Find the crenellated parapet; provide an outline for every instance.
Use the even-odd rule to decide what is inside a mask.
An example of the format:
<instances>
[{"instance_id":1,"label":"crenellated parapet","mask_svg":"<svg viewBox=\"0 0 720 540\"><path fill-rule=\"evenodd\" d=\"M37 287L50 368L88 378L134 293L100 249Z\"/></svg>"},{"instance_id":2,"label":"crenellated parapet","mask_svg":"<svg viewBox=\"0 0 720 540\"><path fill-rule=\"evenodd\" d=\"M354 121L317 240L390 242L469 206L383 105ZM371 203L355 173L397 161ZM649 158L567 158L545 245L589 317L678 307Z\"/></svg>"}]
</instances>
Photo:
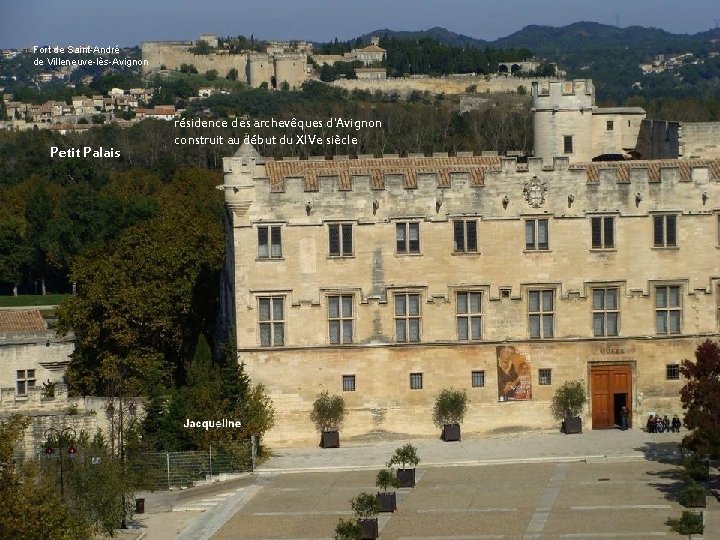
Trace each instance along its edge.
<instances>
[{"instance_id":1,"label":"crenellated parapet","mask_svg":"<svg viewBox=\"0 0 720 540\"><path fill-rule=\"evenodd\" d=\"M332 159L264 158L246 148L240 156L225 159L225 191L227 204L247 209L247 220L260 219L269 211L288 220L299 219L305 222L342 218L350 208L364 219L375 220L401 215L425 216L431 220L446 219L453 215L482 215L488 218L517 218L527 214L544 213L566 216L583 216L587 212L609 210L635 215L649 212L680 208L690 211L713 211L720 200L720 159L571 163L564 157L554 158L550 164L539 158L531 158L524 163L513 157L435 154L428 156L413 155L408 157L338 156ZM541 201L530 201L528 190L543 189Z\"/></svg>"}]
</instances>

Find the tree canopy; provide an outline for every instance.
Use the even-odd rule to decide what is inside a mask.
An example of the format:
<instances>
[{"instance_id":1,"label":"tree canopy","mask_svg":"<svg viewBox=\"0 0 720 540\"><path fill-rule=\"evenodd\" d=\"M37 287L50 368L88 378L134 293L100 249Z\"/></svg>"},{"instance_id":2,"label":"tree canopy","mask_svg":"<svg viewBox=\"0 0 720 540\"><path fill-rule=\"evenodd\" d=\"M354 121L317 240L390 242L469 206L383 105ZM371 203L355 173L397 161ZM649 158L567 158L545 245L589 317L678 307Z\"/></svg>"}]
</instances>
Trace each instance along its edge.
<instances>
[{"instance_id":1,"label":"tree canopy","mask_svg":"<svg viewBox=\"0 0 720 540\"><path fill-rule=\"evenodd\" d=\"M706 454L716 458L720 456L720 401L718 397L720 393L720 343L708 340L697 347L695 355L696 361L684 360L681 367L681 372L688 381L681 391L682 408L686 411L684 421L685 426L692 432L683 439L683 446L701 454Z\"/></svg>"}]
</instances>

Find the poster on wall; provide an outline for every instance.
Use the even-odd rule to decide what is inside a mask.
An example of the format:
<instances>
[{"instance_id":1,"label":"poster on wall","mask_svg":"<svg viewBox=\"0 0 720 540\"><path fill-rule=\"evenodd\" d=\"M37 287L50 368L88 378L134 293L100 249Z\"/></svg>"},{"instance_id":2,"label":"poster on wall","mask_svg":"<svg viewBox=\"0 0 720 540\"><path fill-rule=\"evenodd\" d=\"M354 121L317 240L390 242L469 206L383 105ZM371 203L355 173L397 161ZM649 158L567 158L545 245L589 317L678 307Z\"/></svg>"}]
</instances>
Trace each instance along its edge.
<instances>
[{"instance_id":1,"label":"poster on wall","mask_svg":"<svg viewBox=\"0 0 720 540\"><path fill-rule=\"evenodd\" d=\"M530 364L526 356L522 354L513 346L498 346L496 349L498 372L498 396L499 401L511 401L528 400L532 399L531 376Z\"/></svg>"}]
</instances>

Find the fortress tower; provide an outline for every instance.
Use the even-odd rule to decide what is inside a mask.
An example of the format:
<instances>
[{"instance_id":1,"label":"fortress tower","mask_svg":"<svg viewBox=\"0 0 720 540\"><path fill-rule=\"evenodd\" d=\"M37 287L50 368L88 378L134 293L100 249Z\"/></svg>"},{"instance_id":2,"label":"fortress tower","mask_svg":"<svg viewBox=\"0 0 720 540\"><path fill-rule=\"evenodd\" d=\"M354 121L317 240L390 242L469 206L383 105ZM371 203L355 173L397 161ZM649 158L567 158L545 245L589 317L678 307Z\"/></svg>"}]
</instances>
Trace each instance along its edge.
<instances>
[{"instance_id":1,"label":"fortress tower","mask_svg":"<svg viewBox=\"0 0 720 540\"><path fill-rule=\"evenodd\" d=\"M247 56L247 80L251 87L255 88L260 87L263 82L267 82L270 87L272 87L271 75L273 71L272 61L266 53L249 52Z\"/></svg>"},{"instance_id":2,"label":"fortress tower","mask_svg":"<svg viewBox=\"0 0 720 540\"><path fill-rule=\"evenodd\" d=\"M532 82L532 108L534 128L534 156L543 158L546 163L551 163L554 157L564 156L569 158L571 162L583 162L592 160L592 127L593 117L592 112L595 108L593 82L589 80L557 81Z\"/></svg>"},{"instance_id":3,"label":"fortress tower","mask_svg":"<svg viewBox=\"0 0 720 540\"><path fill-rule=\"evenodd\" d=\"M303 53L278 53L274 55L274 72L276 80L276 86L279 88L282 82L287 82L292 90L299 88L303 81L306 80L306 55Z\"/></svg>"}]
</instances>

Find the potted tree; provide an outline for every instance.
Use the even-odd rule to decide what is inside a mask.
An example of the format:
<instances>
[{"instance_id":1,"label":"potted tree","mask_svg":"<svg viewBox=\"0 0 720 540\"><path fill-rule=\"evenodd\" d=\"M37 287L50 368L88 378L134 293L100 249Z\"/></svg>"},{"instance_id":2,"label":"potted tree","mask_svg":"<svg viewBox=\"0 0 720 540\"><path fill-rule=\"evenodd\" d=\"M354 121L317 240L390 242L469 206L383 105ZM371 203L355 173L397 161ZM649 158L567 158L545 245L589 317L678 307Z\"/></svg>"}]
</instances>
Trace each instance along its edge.
<instances>
[{"instance_id":1,"label":"potted tree","mask_svg":"<svg viewBox=\"0 0 720 540\"><path fill-rule=\"evenodd\" d=\"M331 395L328 391L324 391L318 394L313 404L313 410L311 414L311 419L320 433L321 437L320 446L323 448L339 448L339 429L346 415L346 410L343 398L337 395Z\"/></svg>"},{"instance_id":2,"label":"potted tree","mask_svg":"<svg viewBox=\"0 0 720 540\"><path fill-rule=\"evenodd\" d=\"M397 509L396 492L388 492L388 488L391 487L397 488L399 484L397 478L393 475L391 470L383 469L378 472L375 485L383 490L383 492L377 492L377 498L380 512L393 512Z\"/></svg>"},{"instance_id":3,"label":"potted tree","mask_svg":"<svg viewBox=\"0 0 720 540\"><path fill-rule=\"evenodd\" d=\"M706 508L706 497L707 493L704 487L698 484L693 479L688 479L687 485L680 494L680 504L688 508Z\"/></svg>"},{"instance_id":4,"label":"potted tree","mask_svg":"<svg viewBox=\"0 0 720 540\"><path fill-rule=\"evenodd\" d=\"M410 443L396 449L388 464L388 467L395 465L403 466L397 470L397 478L399 487L415 487L415 467L419 464L420 460L417 454L417 449ZM410 465L414 468L407 468L407 465Z\"/></svg>"},{"instance_id":5,"label":"potted tree","mask_svg":"<svg viewBox=\"0 0 720 540\"><path fill-rule=\"evenodd\" d=\"M357 521L340 519L335 530L335 540L362 540L363 530Z\"/></svg>"},{"instance_id":6,"label":"potted tree","mask_svg":"<svg viewBox=\"0 0 720 540\"><path fill-rule=\"evenodd\" d=\"M704 530L703 518L702 514L697 514L691 511L683 511L680 518L670 518L664 523L667 525L675 532L682 535L687 535L689 540L692 540L693 535L699 535L703 534Z\"/></svg>"},{"instance_id":7,"label":"potted tree","mask_svg":"<svg viewBox=\"0 0 720 540\"><path fill-rule=\"evenodd\" d=\"M555 419L562 421L561 431L567 434L582 433L582 423L580 415L587 400L583 381L579 380L574 381L566 381L555 393L552 399L551 408L551 413Z\"/></svg>"},{"instance_id":8,"label":"potted tree","mask_svg":"<svg viewBox=\"0 0 720 540\"><path fill-rule=\"evenodd\" d=\"M352 509L358 520L358 523L362 529L362 540L375 539L379 537L378 525L378 521L377 517L379 513L379 508L377 498L369 493L363 492L350 501Z\"/></svg>"},{"instance_id":9,"label":"potted tree","mask_svg":"<svg viewBox=\"0 0 720 540\"><path fill-rule=\"evenodd\" d=\"M452 389L443 389L440 394L436 397L433 409L433 423L438 427L442 428L442 432L441 439L447 442L452 441L461 441L461 435L460 426L467 411L467 393L463 391Z\"/></svg>"}]
</instances>

